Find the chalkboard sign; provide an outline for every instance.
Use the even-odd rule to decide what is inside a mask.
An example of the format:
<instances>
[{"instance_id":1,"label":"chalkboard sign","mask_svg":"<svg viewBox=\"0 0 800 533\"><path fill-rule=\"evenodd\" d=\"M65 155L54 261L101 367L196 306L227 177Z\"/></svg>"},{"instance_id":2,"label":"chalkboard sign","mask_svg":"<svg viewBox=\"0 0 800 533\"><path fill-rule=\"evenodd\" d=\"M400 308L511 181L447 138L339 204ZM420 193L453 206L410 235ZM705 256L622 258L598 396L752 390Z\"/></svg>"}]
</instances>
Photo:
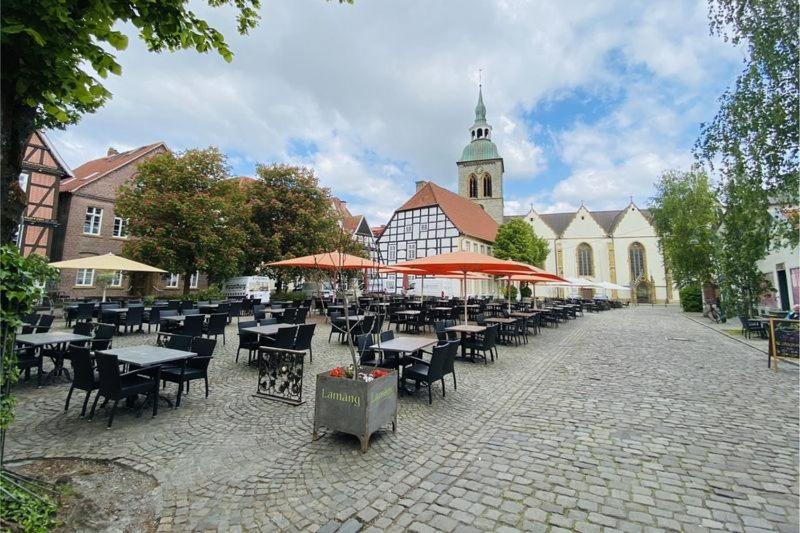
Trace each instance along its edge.
<instances>
[{"instance_id":1,"label":"chalkboard sign","mask_svg":"<svg viewBox=\"0 0 800 533\"><path fill-rule=\"evenodd\" d=\"M768 368L773 358L791 358L797 359L800 355L800 320L776 319L772 318L769 322L769 347ZM777 359L776 360L776 369L777 367Z\"/></svg>"}]
</instances>

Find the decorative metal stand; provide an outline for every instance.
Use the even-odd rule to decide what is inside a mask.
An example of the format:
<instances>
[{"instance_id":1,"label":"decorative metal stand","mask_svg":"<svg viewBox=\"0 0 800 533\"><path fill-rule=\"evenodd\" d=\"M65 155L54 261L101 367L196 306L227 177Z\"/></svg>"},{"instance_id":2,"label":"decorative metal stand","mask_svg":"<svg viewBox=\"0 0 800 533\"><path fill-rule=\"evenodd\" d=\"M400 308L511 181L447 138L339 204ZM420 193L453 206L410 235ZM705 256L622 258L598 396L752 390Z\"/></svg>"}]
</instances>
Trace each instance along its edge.
<instances>
[{"instance_id":1,"label":"decorative metal stand","mask_svg":"<svg viewBox=\"0 0 800 533\"><path fill-rule=\"evenodd\" d=\"M303 403L302 396L305 352L287 349L268 347L260 347L258 353L258 387L254 396L267 399L279 401L293 405L299 405Z\"/></svg>"}]
</instances>

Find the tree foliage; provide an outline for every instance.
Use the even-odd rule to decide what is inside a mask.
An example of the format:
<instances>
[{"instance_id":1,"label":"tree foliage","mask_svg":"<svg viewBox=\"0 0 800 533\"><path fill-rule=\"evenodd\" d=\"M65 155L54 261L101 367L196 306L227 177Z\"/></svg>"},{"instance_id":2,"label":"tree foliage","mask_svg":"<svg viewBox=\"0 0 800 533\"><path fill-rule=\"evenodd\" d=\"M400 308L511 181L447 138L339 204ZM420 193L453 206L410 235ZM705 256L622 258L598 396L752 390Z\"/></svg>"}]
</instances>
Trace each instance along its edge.
<instances>
[{"instance_id":1,"label":"tree foliage","mask_svg":"<svg viewBox=\"0 0 800 533\"><path fill-rule=\"evenodd\" d=\"M696 284L690 284L680 288L679 294L681 306L684 312L700 312L703 310L702 297L702 293L700 285Z\"/></svg>"},{"instance_id":2,"label":"tree foliage","mask_svg":"<svg viewBox=\"0 0 800 533\"><path fill-rule=\"evenodd\" d=\"M675 283L680 287L698 283L703 284L712 281L716 274L716 257L719 241L717 232L720 222L721 206L706 174L698 168L688 172L667 171L662 174L659 182L655 184L656 193L651 200L652 221L657 235L666 266L672 274Z\"/></svg>"},{"instance_id":3,"label":"tree foliage","mask_svg":"<svg viewBox=\"0 0 800 533\"><path fill-rule=\"evenodd\" d=\"M798 2L794 0L710 0L711 31L735 45L746 45L746 54L743 71L732 86L720 97L720 109L712 121L704 125L696 145L696 155L710 163L718 161L724 179L731 179L744 175L757 180L768 190L772 202L783 207L796 207L800 199L800 182L798 170L798 152L800 103L800 45L798 41ZM798 239L796 224L785 224L781 233L796 244ZM791 222L797 223L796 214Z\"/></svg>"},{"instance_id":4,"label":"tree foliage","mask_svg":"<svg viewBox=\"0 0 800 533\"><path fill-rule=\"evenodd\" d=\"M494 250L495 257L502 259L508 259L542 267L547 257L549 250L546 240L537 236L530 224L519 218L514 218L499 227L495 241Z\"/></svg>"},{"instance_id":5,"label":"tree foliage","mask_svg":"<svg viewBox=\"0 0 800 533\"><path fill-rule=\"evenodd\" d=\"M719 263L720 275L719 284L721 289L723 306L728 314L751 314L761 295L771 288L756 264L766 256L774 228L774 220L769 210L769 197L760 180L741 175L735 178L727 180L721 191L725 211L720 233L720 242Z\"/></svg>"},{"instance_id":6,"label":"tree foliage","mask_svg":"<svg viewBox=\"0 0 800 533\"><path fill-rule=\"evenodd\" d=\"M3 220L2 240L8 241L22 209L22 193L15 184L19 174L24 143L36 128L62 128L77 121L82 114L93 112L104 104L111 95L100 80L111 74L121 75L122 69L114 54L127 48L128 36L119 29L121 23L129 23L152 52L193 49L199 52L215 51L229 62L233 55L222 34L190 9L188 0L29 0L4 2L0 26L0 53L3 59L1 80L2 180L1 184ZM258 23L260 0L207 0L210 7L232 6L236 10L238 32L245 34Z\"/></svg>"},{"instance_id":7,"label":"tree foliage","mask_svg":"<svg viewBox=\"0 0 800 533\"><path fill-rule=\"evenodd\" d=\"M183 294L189 293L190 276L197 271L205 272L212 279L225 279L238 273L246 238L246 228L249 221L247 210L243 208L244 200L236 182L229 179L225 158L215 147L202 150L189 150L181 154L166 153L157 155L139 165L137 176L122 187L117 198L116 211L121 217L129 219L129 228L132 238L124 246L125 255L183 276Z\"/></svg>"}]
</instances>

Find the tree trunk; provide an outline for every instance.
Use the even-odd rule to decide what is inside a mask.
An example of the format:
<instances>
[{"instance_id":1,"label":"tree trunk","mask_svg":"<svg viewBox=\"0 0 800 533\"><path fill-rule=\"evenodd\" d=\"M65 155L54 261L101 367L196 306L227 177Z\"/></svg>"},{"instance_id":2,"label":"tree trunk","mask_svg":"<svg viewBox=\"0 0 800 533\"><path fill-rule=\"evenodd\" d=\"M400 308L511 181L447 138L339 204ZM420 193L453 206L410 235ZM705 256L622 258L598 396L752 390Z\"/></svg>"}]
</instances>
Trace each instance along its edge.
<instances>
[{"instance_id":1,"label":"tree trunk","mask_svg":"<svg viewBox=\"0 0 800 533\"><path fill-rule=\"evenodd\" d=\"M25 197L18 184L24 150L29 137L35 130L36 110L17 99L15 87L10 86L10 82L3 80L0 98L0 207L0 243L11 243L25 205ZM13 59L4 56L4 68L13 68ZM14 81L14 77L9 76L5 78Z\"/></svg>"},{"instance_id":2,"label":"tree trunk","mask_svg":"<svg viewBox=\"0 0 800 533\"><path fill-rule=\"evenodd\" d=\"M182 290L183 295L188 295L190 291L190 289L191 273L187 272L188 273L184 273L183 284L183 292Z\"/></svg>"}]
</instances>

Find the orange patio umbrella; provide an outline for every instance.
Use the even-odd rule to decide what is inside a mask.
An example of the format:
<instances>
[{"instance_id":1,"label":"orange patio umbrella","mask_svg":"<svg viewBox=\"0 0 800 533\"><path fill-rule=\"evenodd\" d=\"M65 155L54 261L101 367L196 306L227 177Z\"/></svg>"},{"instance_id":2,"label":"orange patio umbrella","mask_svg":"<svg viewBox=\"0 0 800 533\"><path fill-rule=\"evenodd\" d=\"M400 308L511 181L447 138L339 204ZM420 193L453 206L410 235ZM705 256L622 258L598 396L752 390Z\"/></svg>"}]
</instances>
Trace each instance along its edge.
<instances>
[{"instance_id":1,"label":"orange patio umbrella","mask_svg":"<svg viewBox=\"0 0 800 533\"><path fill-rule=\"evenodd\" d=\"M533 283L538 282L549 281L556 282L564 279L557 275L548 272L541 268L514 261L508 260L506 262L510 267L511 265L518 266L520 265L527 266L531 271L523 275L536 276L541 279L531 280ZM521 274L508 270L498 270L490 273L504 276L508 281L508 285L510 286L513 276ZM508 292L508 308L510 312L511 305L510 289Z\"/></svg>"},{"instance_id":2,"label":"orange patio umbrella","mask_svg":"<svg viewBox=\"0 0 800 533\"><path fill-rule=\"evenodd\" d=\"M396 265L402 267L423 270L428 274L448 274L457 273L461 274L465 288L468 273L534 273L531 266L521 263L509 262L480 253L459 251L450 253L436 255L404 262ZM465 293L464 304L464 313L465 325L467 321L467 299Z\"/></svg>"},{"instance_id":3,"label":"orange patio umbrella","mask_svg":"<svg viewBox=\"0 0 800 533\"><path fill-rule=\"evenodd\" d=\"M305 256L269 263L265 266L336 270L358 270L379 269L383 266L373 261L356 256L336 251L306 256Z\"/></svg>"},{"instance_id":4,"label":"orange patio umbrella","mask_svg":"<svg viewBox=\"0 0 800 533\"><path fill-rule=\"evenodd\" d=\"M531 283L533 286L533 297L535 300L535 289L536 283L550 282L565 279L554 274L548 273L541 274L540 272L535 274L514 274L509 277L509 282L515 281L527 283Z\"/></svg>"}]
</instances>

